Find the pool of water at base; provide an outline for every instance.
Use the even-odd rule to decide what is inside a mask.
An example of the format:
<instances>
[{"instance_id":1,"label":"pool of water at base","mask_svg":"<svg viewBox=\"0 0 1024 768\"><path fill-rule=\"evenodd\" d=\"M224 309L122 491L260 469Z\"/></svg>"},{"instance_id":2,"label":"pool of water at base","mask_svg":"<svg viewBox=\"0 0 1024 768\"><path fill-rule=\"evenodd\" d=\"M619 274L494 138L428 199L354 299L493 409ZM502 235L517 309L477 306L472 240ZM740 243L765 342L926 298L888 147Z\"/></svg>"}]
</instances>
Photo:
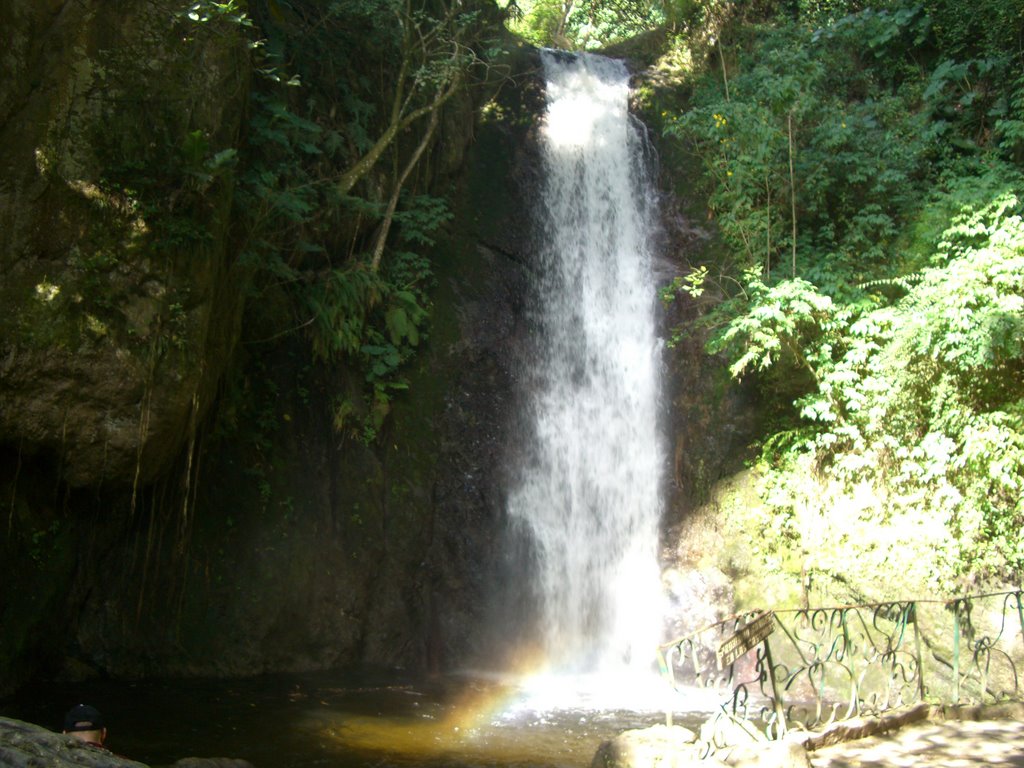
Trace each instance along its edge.
<instances>
[{"instance_id":1,"label":"pool of water at base","mask_svg":"<svg viewBox=\"0 0 1024 768\"><path fill-rule=\"evenodd\" d=\"M665 723L665 711L636 711L565 707L540 711L523 702L520 690L507 682L463 676L413 681L392 674L360 672L270 676L237 680L152 680L125 682L98 680L75 684L35 684L0 702L0 714L60 731L63 713L75 703L91 703L105 715L108 729L108 746L116 753L153 766L164 766L186 756L243 758L258 768L442 768L586 768L601 742L624 730ZM674 723L696 727L707 715L687 705L674 708Z\"/></svg>"}]
</instances>

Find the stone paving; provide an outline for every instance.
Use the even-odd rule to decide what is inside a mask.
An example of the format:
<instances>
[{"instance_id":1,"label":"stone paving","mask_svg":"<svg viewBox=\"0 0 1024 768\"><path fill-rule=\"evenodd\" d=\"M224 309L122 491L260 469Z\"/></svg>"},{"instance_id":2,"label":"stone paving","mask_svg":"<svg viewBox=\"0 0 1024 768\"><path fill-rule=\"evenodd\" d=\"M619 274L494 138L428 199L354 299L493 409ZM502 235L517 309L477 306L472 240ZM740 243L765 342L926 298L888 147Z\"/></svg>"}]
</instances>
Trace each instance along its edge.
<instances>
[{"instance_id":1,"label":"stone paving","mask_svg":"<svg viewBox=\"0 0 1024 768\"><path fill-rule=\"evenodd\" d=\"M986 721L958 721L926 722L904 726L898 730L818 749L809 754L814 768L902 768L906 766L922 766L926 768L980 768L984 766L994 766L1010 768L1024 768L1024 723L1014 720L990 720Z\"/></svg>"}]
</instances>

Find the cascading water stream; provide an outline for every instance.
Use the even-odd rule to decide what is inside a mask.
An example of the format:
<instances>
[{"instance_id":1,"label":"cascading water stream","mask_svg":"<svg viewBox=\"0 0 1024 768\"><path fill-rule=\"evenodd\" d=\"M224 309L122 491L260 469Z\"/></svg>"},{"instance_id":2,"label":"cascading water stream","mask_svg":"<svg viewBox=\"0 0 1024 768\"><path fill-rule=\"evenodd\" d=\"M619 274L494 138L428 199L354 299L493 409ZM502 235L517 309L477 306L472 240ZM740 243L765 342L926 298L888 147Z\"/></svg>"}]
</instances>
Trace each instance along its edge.
<instances>
[{"instance_id":1,"label":"cascading water stream","mask_svg":"<svg viewBox=\"0 0 1024 768\"><path fill-rule=\"evenodd\" d=\"M543 133L545 179L542 202L544 257L536 309L540 335L532 403L534 446L509 500L510 515L529 530L538 555L536 574L548 671L567 674L608 673L628 667L649 669L662 627L657 558L661 449L657 427L658 373L651 239L655 206L643 159L643 139L628 113L628 73L621 62L587 54L542 53L547 87L547 113Z\"/></svg>"}]
</instances>

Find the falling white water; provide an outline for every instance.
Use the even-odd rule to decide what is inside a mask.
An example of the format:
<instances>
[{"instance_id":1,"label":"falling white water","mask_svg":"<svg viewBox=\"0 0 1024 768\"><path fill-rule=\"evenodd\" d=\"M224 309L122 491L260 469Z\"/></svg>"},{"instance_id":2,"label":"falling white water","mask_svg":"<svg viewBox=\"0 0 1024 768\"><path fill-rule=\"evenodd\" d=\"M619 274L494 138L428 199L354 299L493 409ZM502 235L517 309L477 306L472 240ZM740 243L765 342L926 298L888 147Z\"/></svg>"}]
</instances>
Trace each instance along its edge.
<instances>
[{"instance_id":1,"label":"falling white water","mask_svg":"<svg viewBox=\"0 0 1024 768\"><path fill-rule=\"evenodd\" d=\"M538 553L537 574L546 654L550 672L573 674L599 673L606 679L629 668L650 669L661 630L660 584L656 557L660 514L659 481L661 458L656 422L658 379L650 237L654 205L643 163L643 141L628 113L628 75L621 62L589 55L543 53L547 90L547 113L544 128L545 185L541 210L545 212L543 273L537 310L542 339L535 363L537 384L532 403L536 445L510 497L510 514L530 531Z\"/></svg>"}]
</instances>

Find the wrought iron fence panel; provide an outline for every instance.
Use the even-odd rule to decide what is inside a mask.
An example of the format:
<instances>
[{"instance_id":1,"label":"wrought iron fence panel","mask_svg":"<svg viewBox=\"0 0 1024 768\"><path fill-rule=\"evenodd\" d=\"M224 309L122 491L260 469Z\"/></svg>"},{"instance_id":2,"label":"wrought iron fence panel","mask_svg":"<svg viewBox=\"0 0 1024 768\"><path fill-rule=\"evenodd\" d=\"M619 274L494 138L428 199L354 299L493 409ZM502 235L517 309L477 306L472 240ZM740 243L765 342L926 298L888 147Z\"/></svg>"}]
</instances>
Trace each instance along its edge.
<instances>
[{"instance_id":1,"label":"wrought iron fence panel","mask_svg":"<svg viewBox=\"0 0 1024 768\"><path fill-rule=\"evenodd\" d=\"M1017 591L942 601L898 601L875 604L787 610L774 612L748 611L701 630L661 648L662 667L672 681L722 691L721 709L702 738L711 752L724 731L743 723L776 739L792 727L816 728L857 716L875 716L922 700L951 704L984 703L1021 698L1019 669L1024 660L1024 592Z\"/></svg>"},{"instance_id":2,"label":"wrought iron fence panel","mask_svg":"<svg viewBox=\"0 0 1024 768\"><path fill-rule=\"evenodd\" d=\"M1018 668L1022 651L1022 593L1018 592L960 598L947 605L953 618L953 634L952 661L953 687L950 696L954 703L981 704L1017 698L1020 692L1020 685ZM945 662L938 651L932 654L941 663Z\"/></svg>"},{"instance_id":3,"label":"wrought iron fence panel","mask_svg":"<svg viewBox=\"0 0 1024 768\"><path fill-rule=\"evenodd\" d=\"M876 714L916 699L918 662L906 642L908 620L912 613L912 605L908 603L893 603L875 606L859 606L775 613L781 630L771 641L776 656L784 659L794 658L799 661L788 663L784 689L788 692L787 718L810 728L865 714Z\"/></svg>"}]
</instances>

